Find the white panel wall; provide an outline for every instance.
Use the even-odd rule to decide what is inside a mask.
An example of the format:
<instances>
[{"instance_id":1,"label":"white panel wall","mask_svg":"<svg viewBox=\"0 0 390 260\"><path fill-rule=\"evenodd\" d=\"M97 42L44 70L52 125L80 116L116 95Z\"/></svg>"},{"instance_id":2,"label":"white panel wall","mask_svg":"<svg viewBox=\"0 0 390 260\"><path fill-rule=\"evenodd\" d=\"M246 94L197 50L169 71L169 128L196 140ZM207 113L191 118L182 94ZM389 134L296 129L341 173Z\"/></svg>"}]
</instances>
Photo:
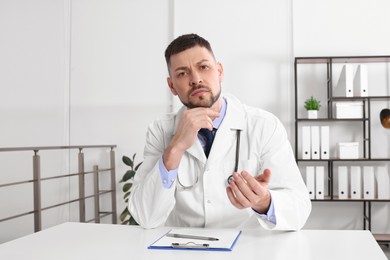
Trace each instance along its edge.
<instances>
[{"instance_id":1,"label":"white panel wall","mask_svg":"<svg viewBox=\"0 0 390 260\"><path fill-rule=\"evenodd\" d=\"M293 31L294 51L294 56L340 56L363 55L389 55L390 41L390 37L388 33L388 27L390 23L390 19L388 12L390 6L390 2L386 0L374 0L370 1L362 0L346 0L342 1L332 0L325 1L317 0L293 0L293 23L294 27Z\"/></svg>"},{"instance_id":2,"label":"white panel wall","mask_svg":"<svg viewBox=\"0 0 390 260\"><path fill-rule=\"evenodd\" d=\"M169 22L170 6L168 0L160 1L91 1L73 1L72 10L71 80L70 101L70 141L71 145L84 144L117 144L116 154L117 164L117 178L119 183L120 178L127 170L120 159L124 155L131 156L137 152L137 162L141 162L146 131L149 124L156 118L161 116L169 111L169 103L168 88L166 84L166 67L163 53L170 40L170 26ZM121 186L117 184L118 214L125 208ZM110 161L104 160L106 165ZM90 160L89 164L95 163Z\"/></svg>"},{"instance_id":3,"label":"white panel wall","mask_svg":"<svg viewBox=\"0 0 390 260\"><path fill-rule=\"evenodd\" d=\"M68 104L66 97L67 85L66 61L68 50L66 49L67 37L65 33L66 24L64 1L56 0L27 1L23 0L12 1L3 0L1 4L0 13L0 30L1 34L0 49L0 85L1 89L0 102L1 132L0 147L13 146L54 145L64 142L67 136L67 117L66 113Z\"/></svg>"},{"instance_id":4,"label":"white panel wall","mask_svg":"<svg viewBox=\"0 0 390 260\"><path fill-rule=\"evenodd\" d=\"M68 56L67 19L67 2L60 0L42 0L38 1L18 0L1 0L0 6L0 147L62 145L68 142L68 85L67 60ZM0 153L0 183L11 182L32 179L32 161L33 151L17 153ZM32 183L0 189L0 219L32 210ZM0 224L0 242L33 232L33 220L31 215ZM46 177L62 173L67 169L67 153L59 152L49 154L41 152L42 177ZM68 199L67 185L66 181L52 181L47 184L42 184L43 206ZM59 208L57 213L45 212L43 225L60 223L66 220L67 208Z\"/></svg>"}]
</instances>

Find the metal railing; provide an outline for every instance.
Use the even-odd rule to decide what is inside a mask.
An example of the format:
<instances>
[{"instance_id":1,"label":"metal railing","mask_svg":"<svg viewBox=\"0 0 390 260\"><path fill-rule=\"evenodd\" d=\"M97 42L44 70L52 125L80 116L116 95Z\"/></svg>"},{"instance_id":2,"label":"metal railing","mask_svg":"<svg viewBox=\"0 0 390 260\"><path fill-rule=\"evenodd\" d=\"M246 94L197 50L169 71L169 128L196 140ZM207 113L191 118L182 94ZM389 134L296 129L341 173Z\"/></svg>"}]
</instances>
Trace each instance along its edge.
<instances>
[{"instance_id":1,"label":"metal railing","mask_svg":"<svg viewBox=\"0 0 390 260\"><path fill-rule=\"evenodd\" d=\"M36 232L42 230L42 211L53 208L72 203L79 202L79 222L89 222L94 220L96 223L100 223L100 219L111 214L112 216L112 223L117 224L116 190L115 167L115 151L116 145L88 145L86 146L55 146L21 147L0 148L0 152L8 152L29 151L33 151L33 179L9 183L0 184L0 188L28 183L33 183L33 196L34 206L33 211L30 211L0 219L0 222L2 222L31 214L34 214L34 231ZM41 168L39 151L44 150L70 150L72 149L78 149L78 172L49 177L45 178L41 178ZM78 198L57 204L42 208L41 203L41 182L43 181L62 178L68 178L73 176L78 176L78 188L79 194ZM83 149L95 149L97 148L110 148L110 168L105 169L101 169L96 165L94 166L92 171L85 171L84 156ZM99 173L110 171L110 190L99 190ZM107 193L111 193L111 211L100 211L100 196ZM94 198L94 219L86 221L85 202L87 198ZM93 174L94 191L92 195L85 196L85 174Z\"/></svg>"}]
</instances>

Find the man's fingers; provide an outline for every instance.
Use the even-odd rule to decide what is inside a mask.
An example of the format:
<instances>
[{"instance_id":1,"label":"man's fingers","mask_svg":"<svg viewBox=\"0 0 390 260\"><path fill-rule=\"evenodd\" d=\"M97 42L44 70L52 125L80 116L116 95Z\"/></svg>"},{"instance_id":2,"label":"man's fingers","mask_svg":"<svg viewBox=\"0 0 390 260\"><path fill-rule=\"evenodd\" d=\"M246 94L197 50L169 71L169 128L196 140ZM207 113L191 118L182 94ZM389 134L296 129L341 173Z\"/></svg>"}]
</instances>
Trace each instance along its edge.
<instances>
[{"instance_id":1,"label":"man's fingers","mask_svg":"<svg viewBox=\"0 0 390 260\"><path fill-rule=\"evenodd\" d=\"M196 130L198 130L201 128L207 128L210 130L214 129L213 128L213 120L221 115L220 114L220 113L208 108L199 107L197 108L190 109L185 111L183 115L183 119L191 123Z\"/></svg>"},{"instance_id":2,"label":"man's fingers","mask_svg":"<svg viewBox=\"0 0 390 260\"><path fill-rule=\"evenodd\" d=\"M228 197L230 201L233 205L234 206L239 209L243 209L244 208L237 200L235 196L231 187L230 186L226 188L226 190Z\"/></svg>"},{"instance_id":3,"label":"man's fingers","mask_svg":"<svg viewBox=\"0 0 390 260\"><path fill-rule=\"evenodd\" d=\"M264 189L259 183L259 181L254 177L247 172L245 171L243 171L241 175L245 181L250 191L250 193L248 193L248 196L250 196L250 200L256 200L256 195L261 195Z\"/></svg>"},{"instance_id":4,"label":"man's fingers","mask_svg":"<svg viewBox=\"0 0 390 260\"><path fill-rule=\"evenodd\" d=\"M257 196L251 185L259 185L253 183L257 181L248 173L244 173L245 177L249 179L248 175L253 179L249 181L253 184L249 184L242 174L235 173L233 174L234 180L229 187L231 187L233 191L237 201L243 206L246 207L250 207L253 202L256 201L256 196Z\"/></svg>"},{"instance_id":5,"label":"man's fingers","mask_svg":"<svg viewBox=\"0 0 390 260\"><path fill-rule=\"evenodd\" d=\"M264 174L261 174L255 177L255 178L258 182L269 183L270 181L271 175L271 171L269 169L265 169L263 173Z\"/></svg>"}]
</instances>

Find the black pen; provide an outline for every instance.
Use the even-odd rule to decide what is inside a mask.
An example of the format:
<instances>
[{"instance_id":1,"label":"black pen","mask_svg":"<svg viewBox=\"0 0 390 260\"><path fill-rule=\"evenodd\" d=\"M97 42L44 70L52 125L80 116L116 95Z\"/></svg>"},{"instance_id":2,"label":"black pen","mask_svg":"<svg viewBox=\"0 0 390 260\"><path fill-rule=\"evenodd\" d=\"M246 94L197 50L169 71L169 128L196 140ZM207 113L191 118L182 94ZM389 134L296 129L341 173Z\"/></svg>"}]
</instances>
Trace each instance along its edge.
<instances>
[{"instance_id":1,"label":"black pen","mask_svg":"<svg viewBox=\"0 0 390 260\"><path fill-rule=\"evenodd\" d=\"M217 241L220 239L212 237L199 236L191 235L179 234L169 233L165 236L169 237L182 238L191 239L204 240L213 241Z\"/></svg>"}]
</instances>

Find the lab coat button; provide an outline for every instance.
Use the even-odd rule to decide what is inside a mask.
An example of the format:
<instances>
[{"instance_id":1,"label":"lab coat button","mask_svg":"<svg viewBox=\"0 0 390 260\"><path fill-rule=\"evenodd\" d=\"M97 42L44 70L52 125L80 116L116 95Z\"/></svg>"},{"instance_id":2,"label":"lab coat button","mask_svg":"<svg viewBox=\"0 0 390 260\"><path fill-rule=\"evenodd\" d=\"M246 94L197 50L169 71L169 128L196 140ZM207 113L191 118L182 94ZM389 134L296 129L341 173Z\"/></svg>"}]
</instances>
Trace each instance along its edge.
<instances>
[{"instance_id":1,"label":"lab coat button","mask_svg":"<svg viewBox=\"0 0 390 260\"><path fill-rule=\"evenodd\" d=\"M211 200L207 200L207 203L210 204L211 204Z\"/></svg>"}]
</instances>

